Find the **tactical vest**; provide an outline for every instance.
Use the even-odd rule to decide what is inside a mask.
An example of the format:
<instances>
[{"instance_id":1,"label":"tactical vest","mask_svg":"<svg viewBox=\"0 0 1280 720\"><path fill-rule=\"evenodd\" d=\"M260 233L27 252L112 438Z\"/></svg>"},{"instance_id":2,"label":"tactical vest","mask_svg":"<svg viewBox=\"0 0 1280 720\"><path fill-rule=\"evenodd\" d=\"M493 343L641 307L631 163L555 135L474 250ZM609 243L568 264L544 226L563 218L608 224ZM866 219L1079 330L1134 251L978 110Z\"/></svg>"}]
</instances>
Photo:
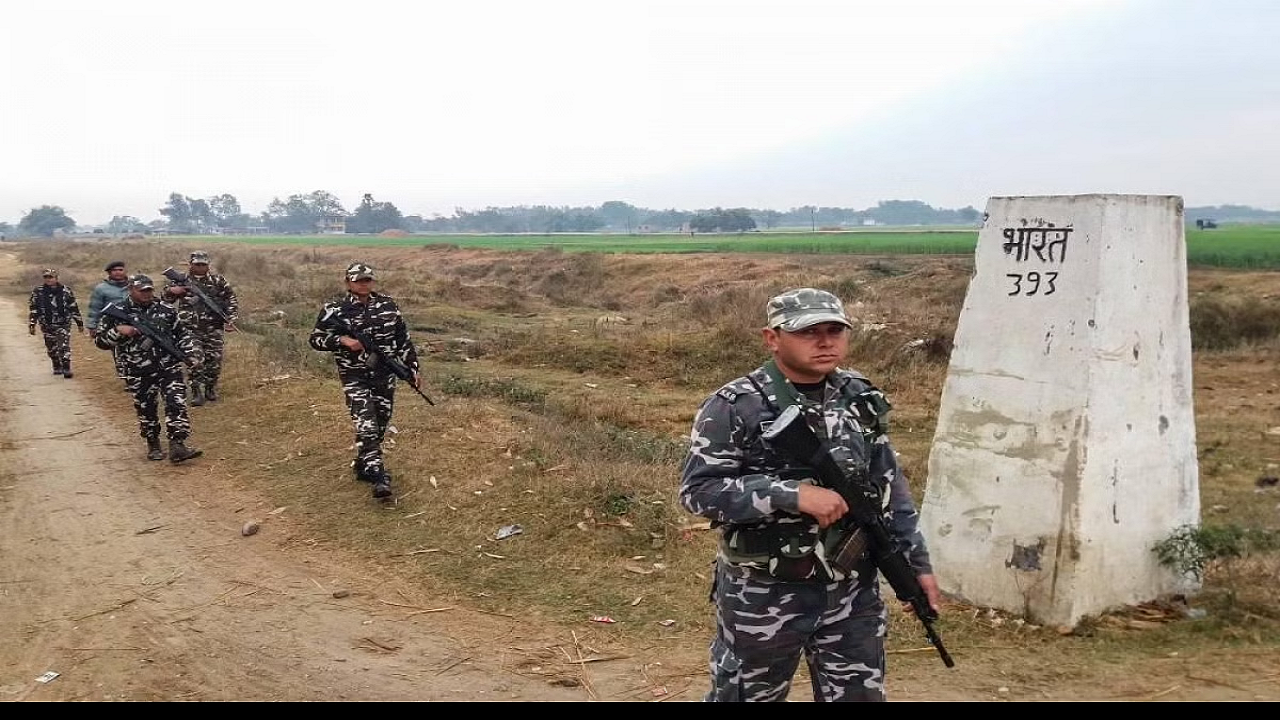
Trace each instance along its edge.
<instances>
[{"instance_id":1,"label":"tactical vest","mask_svg":"<svg viewBox=\"0 0 1280 720\"><path fill-rule=\"evenodd\" d=\"M770 522L724 525L721 529L720 553L728 562L768 571L773 576L790 581L813 579L834 580L844 579L842 573L830 567L826 559L852 529L836 524L820 530L812 519L802 515L797 517L781 516ZM892 407L882 392L862 378L867 388L855 393L849 381L838 386L844 408L858 420L864 440L869 445L887 430L887 416ZM803 405L794 387L770 359L764 367L777 396L776 403L751 376L747 377L777 418L790 405ZM778 472L779 477L817 483L815 475L809 468L792 466ZM827 435L824 422L823 427L814 429L824 439ZM806 422L812 419L810 412L802 414Z\"/></svg>"}]
</instances>

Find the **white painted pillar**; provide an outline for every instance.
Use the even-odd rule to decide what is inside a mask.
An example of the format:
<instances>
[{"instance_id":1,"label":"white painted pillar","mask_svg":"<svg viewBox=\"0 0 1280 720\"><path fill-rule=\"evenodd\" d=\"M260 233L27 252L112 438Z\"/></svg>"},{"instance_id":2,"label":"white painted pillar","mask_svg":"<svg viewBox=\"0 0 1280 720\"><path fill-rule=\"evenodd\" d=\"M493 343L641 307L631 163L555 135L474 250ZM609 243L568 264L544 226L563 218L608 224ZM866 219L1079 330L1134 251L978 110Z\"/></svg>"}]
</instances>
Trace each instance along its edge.
<instances>
[{"instance_id":1,"label":"white painted pillar","mask_svg":"<svg viewBox=\"0 0 1280 720\"><path fill-rule=\"evenodd\" d=\"M1194 588L1195 581L1160 565L1152 548L1179 527L1200 522L1182 200L1178 196L1096 195L990 198L979 235L974 271L959 321L930 457L920 520L943 592L972 604L1004 610L1042 624L1073 626L1084 616Z\"/></svg>"}]
</instances>

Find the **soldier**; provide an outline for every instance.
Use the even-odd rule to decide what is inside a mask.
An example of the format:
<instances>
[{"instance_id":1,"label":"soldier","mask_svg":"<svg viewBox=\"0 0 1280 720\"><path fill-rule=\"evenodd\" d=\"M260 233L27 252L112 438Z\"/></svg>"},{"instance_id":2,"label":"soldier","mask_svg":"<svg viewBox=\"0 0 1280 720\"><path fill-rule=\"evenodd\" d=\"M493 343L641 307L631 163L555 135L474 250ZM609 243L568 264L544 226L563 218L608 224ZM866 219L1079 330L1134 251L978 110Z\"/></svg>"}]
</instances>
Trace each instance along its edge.
<instances>
[{"instance_id":1,"label":"soldier","mask_svg":"<svg viewBox=\"0 0 1280 720\"><path fill-rule=\"evenodd\" d=\"M373 290L375 276L374 269L363 263L353 263L346 270L346 295L325 304L309 337L309 346L318 351L332 352L349 412L354 424L356 443L356 456L353 465L357 479L373 484L373 497L382 499L391 496L391 476L385 469L381 445L392 416L397 377L376 357L380 352L396 358L413 372L413 387L421 386L417 354L398 306L391 297ZM367 348L356 338L334 329L327 321L336 317L354 332L377 344L378 348Z\"/></svg>"},{"instance_id":2,"label":"soldier","mask_svg":"<svg viewBox=\"0 0 1280 720\"><path fill-rule=\"evenodd\" d=\"M165 428L169 442L169 459L174 465L200 456L202 451L185 445L191 430L186 403L182 368L194 354L192 336L174 308L154 300L154 284L149 276L137 274L128 277L128 299L110 304L102 316L93 342L101 349L117 351L123 369L126 388L133 396L141 436L147 442L149 460L162 460L165 456L159 440L161 426L157 411L159 399L163 399L165 410ZM129 317L130 321L119 320L108 313L117 308Z\"/></svg>"},{"instance_id":3,"label":"soldier","mask_svg":"<svg viewBox=\"0 0 1280 720\"><path fill-rule=\"evenodd\" d=\"M838 367L846 359L851 324L838 297L823 290L799 287L770 299L762 338L773 358L747 375L729 382L703 401L694 420L679 493L684 509L712 520L721 533L712 588L718 626L710 647L711 685L707 701L785 701L801 656L807 660L815 701L883 701L885 697L885 639L887 616L875 564L863 553L847 573L831 562L833 551L852 531L837 521L850 510L841 494L815 483L813 471L775 451L761 436L786 407L796 406L815 433L830 444L833 456L850 472L865 473L880 492L886 522L915 569L930 604L937 609L939 593L906 479L899 467L885 429L886 399L862 374Z\"/></svg>"},{"instance_id":4,"label":"soldier","mask_svg":"<svg viewBox=\"0 0 1280 720\"><path fill-rule=\"evenodd\" d=\"M43 270L43 283L32 290L29 301L29 334L34 335L38 323L41 330L54 375L62 375L66 380L73 377L71 366L70 326L73 321L83 331L84 325L73 290L60 283L56 269L48 268Z\"/></svg>"},{"instance_id":5,"label":"soldier","mask_svg":"<svg viewBox=\"0 0 1280 720\"><path fill-rule=\"evenodd\" d=\"M211 273L208 252L196 251L190 254L185 284L169 280L164 291L164 300L174 305L182 315L193 337L198 369L192 371L190 378L190 396L192 405L199 406L219 399L217 384L222 370L225 344L224 332L235 332L237 328L234 323L238 310L238 301L234 290L223 275ZM198 286L211 301L219 305L218 309L210 308L199 294L190 289L191 284ZM223 315L230 319L224 321Z\"/></svg>"},{"instance_id":6,"label":"soldier","mask_svg":"<svg viewBox=\"0 0 1280 720\"><path fill-rule=\"evenodd\" d=\"M87 307L85 327L86 333L92 338L96 335L101 311L108 303L123 301L128 297L127 283L128 279L125 261L115 260L107 264L104 269L108 276L93 288ZM118 378L124 380L124 371L118 353L112 352Z\"/></svg>"}]
</instances>

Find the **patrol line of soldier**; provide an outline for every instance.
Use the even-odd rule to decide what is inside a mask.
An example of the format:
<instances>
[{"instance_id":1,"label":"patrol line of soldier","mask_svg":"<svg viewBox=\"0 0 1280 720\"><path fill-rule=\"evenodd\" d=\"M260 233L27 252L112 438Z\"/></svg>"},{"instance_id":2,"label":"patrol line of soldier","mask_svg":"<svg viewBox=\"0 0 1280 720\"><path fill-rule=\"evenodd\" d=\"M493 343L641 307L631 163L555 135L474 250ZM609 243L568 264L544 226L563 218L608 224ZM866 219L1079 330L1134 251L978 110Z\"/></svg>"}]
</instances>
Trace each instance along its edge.
<instances>
[{"instance_id":1,"label":"patrol line of soldier","mask_svg":"<svg viewBox=\"0 0 1280 720\"><path fill-rule=\"evenodd\" d=\"M165 410L165 431L170 442L169 458L174 464L199 456L202 452L185 446L191 430L185 402L189 396L194 406L219 399L217 387L222 367L225 331L234 331L238 302L233 289L223 276L209 272L209 254L199 250L190 254L186 279L181 283L172 279L164 289L164 301L156 301L154 281L144 274L128 275L124 261L113 261L104 267L107 277L94 288L90 298L87 321L82 322L73 291L59 282L57 269L45 268L42 284L31 291L29 333L34 334L36 325L41 327L54 373L71 379L70 325L73 321L92 338L96 346L113 352L116 370L134 401L141 435L148 444L148 459L159 460L166 456L159 443L161 428L158 412L159 401L163 399ZM112 303L172 338L188 362L171 356L146 338L138 339L138 329L102 312ZM189 288L198 284L203 294L221 306L217 312Z\"/></svg>"},{"instance_id":2,"label":"patrol line of soldier","mask_svg":"<svg viewBox=\"0 0 1280 720\"><path fill-rule=\"evenodd\" d=\"M149 460L165 458L159 439L162 428L158 415L158 400L164 400L166 434L170 442L169 459L177 464L202 453L185 445L191 429L185 401L188 391L195 405L218 399L217 382L222 367L223 331L233 331L238 306L234 292L223 276L210 273L208 253L192 252L185 282L170 281L164 289L165 301L156 301L153 279L143 274L128 275L123 260L106 264L107 278L94 288L84 326L97 347L114 352L117 372L134 400L141 436L147 441ZM377 274L372 267L356 261L345 269L346 293L325 304L307 341L317 351L332 353L354 429L356 456L351 463L356 479L371 484L374 499L390 498L392 479L383 462L382 445L393 412L396 377L389 357L413 375L405 381L420 388L419 361L405 321L394 299L373 289ZM56 270L46 269L46 286L65 294L66 321L49 316L48 325L64 324L63 344L50 351L55 370L70 373L69 322L80 322L73 294L58 283ZM103 311L113 303L125 311L124 316L160 330L177 344L177 353L167 352L143 336L146 332ZM199 287L224 310L229 322L183 286ZM190 375L190 391L182 377ZM32 294L49 292L38 288Z\"/></svg>"}]
</instances>

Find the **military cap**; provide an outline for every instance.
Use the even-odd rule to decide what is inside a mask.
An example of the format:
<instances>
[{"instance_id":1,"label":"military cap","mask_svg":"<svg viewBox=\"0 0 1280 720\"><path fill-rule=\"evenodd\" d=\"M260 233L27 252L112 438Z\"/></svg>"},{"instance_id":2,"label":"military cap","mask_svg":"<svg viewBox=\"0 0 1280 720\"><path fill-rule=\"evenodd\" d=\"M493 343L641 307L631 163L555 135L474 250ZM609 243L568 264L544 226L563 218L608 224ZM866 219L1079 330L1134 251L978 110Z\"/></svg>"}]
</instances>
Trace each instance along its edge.
<instances>
[{"instance_id":1,"label":"military cap","mask_svg":"<svg viewBox=\"0 0 1280 720\"><path fill-rule=\"evenodd\" d=\"M770 299L767 308L767 317L768 327L793 332L821 323L834 322L853 327L839 298L829 292L813 288L799 288L786 291Z\"/></svg>"},{"instance_id":2,"label":"military cap","mask_svg":"<svg viewBox=\"0 0 1280 720\"><path fill-rule=\"evenodd\" d=\"M141 289L154 289L154 284L151 278L144 274L139 273L129 277L128 283L129 287L133 287Z\"/></svg>"},{"instance_id":3,"label":"military cap","mask_svg":"<svg viewBox=\"0 0 1280 720\"><path fill-rule=\"evenodd\" d=\"M57 277L58 273L57 269L53 268L45 268L42 272L42 277Z\"/></svg>"},{"instance_id":4,"label":"military cap","mask_svg":"<svg viewBox=\"0 0 1280 720\"><path fill-rule=\"evenodd\" d=\"M194 251L190 253L189 264L209 264L209 254L204 251Z\"/></svg>"},{"instance_id":5,"label":"military cap","mask_svg":"<svg viewBox=\"0 0 1280 720\"><path fill-rule=\"evenodd\" d=\"M363 279L375 279L376 276L373 268L365 264L357 262L349 265L346 270L346 277L348 281L357 281Z\"/></svg>"},{"instance_id":6,"label":"military cap","mask_svg":"<svg viewBox=\"0 0 1280 720\"><path fill-rule=\"evenodd\" d=\"M120 260L115 260L107 264L104 269L105 272L109 272L114 269L119 268L123 269L127 266L124 261Z\"/></svg>"}]
</instances>

